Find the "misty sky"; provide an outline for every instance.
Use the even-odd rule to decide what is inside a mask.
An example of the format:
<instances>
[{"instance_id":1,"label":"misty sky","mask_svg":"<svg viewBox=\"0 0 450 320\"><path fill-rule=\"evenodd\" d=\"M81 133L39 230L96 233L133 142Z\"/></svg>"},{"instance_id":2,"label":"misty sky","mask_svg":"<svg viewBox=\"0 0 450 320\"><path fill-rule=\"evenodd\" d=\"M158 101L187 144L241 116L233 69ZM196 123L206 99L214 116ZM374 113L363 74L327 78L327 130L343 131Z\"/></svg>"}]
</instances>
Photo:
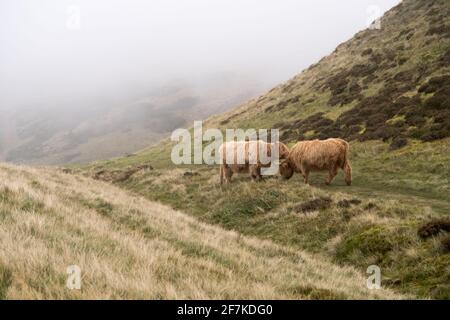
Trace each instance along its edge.
<instances>
[{"instance_id":1,"label":"misty sky","mask_svg":"<svg viewBox=\"0 0 450 320\"><path fill-rule=\"evenodd\" d=\"M26 104L41 103L51 99L112 95L135 88L144 88L176 78L194 79L221 72L234 72L253 75L261 80L273 83L286 80L330 52L340 43L350 38L358 31L367 27L369 21L398 3L399 0L318 0L312 1L288 0L80 0L0 0L0 107L15 107Z\"/></svg>"}]
</instances>

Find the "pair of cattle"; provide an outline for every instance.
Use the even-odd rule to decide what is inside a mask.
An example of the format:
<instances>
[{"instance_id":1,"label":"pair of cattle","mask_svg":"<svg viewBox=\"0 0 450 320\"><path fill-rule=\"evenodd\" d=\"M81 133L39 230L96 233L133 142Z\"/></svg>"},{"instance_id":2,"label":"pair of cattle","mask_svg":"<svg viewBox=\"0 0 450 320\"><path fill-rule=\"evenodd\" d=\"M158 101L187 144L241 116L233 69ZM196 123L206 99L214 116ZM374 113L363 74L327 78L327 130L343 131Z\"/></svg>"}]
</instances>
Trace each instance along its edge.
<instances>
[{"instance_id":1,"label":"pair of cattle","mask_svg":"<svg viewBox=\"0 0 450 320\"><path fill-rule=\"evenodd\" d=\"M274 147L278 149L280 162L279 165L279 172L282 177L289 180L295 172L303 175L305 183L308 183L308 179L310 171L328 171L328 176L326 180L327 185L331 183L336 176L339 169L344 170L346 184L351 186L352 178L352 170L348 158L349 148L349 144L345 141L341 139L328 139L324 140L302 141L294 145L290 151L287 146L280 142L274 143L268 143L261 141L232 141L222 144L219 150L221 155L222 163L220 167L220 178L221 184L231 182L231 178L234 173L250 173L252 179L261 179L261 168L269 167L270 163L261 161L260 149L267 153L265 158L270 158Z\"/></svg>"}]
</instances>

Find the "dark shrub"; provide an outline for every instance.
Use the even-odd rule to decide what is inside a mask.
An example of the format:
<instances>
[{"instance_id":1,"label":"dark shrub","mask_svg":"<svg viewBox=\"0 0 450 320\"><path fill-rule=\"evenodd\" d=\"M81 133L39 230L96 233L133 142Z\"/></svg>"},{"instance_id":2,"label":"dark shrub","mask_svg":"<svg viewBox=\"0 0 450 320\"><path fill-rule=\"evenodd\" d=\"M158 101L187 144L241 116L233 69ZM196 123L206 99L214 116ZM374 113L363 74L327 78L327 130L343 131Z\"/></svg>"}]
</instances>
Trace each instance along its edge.
<instances>
[{"instance_id":1,"label":"dark shrub","mask_svg":"<svg viewBox=\"0 0 450 320\"><path fill-rule=\"evenodd\" d=\"M291 93L294 89L296 85L297 84L293 81L283 87L282 90L283 93Z\"/></svg>"},{"instance_id":2,"label":"dark shrub","mask_svg":"<svg viewBox=\"0 0 450 320\"><path fill-rule=\"evenodd\" d=\"M440 231L444 231L449 232L450 230L450 219L437 219L432 221L431 221L421 226L418 230L418 234L421 238L425 239L438 234Z\"/></svg>"},{"instance_id":3,"label":"dark shrub","mask_svg":"<svg viewBox=\"0 0 450 320\"><path fill-rule=\"evenodd\" d=\"M411 70L407 71L403 71L396 74L393 79L396 81L401 82L409 82L412 80L413 76L413 75L415 71Z\"/></svg>"},{"instance_id":4,"label":"dark shrub","mask_svg":"<svg viewBox=\"0 0 450 320\"><path fill-rule=\"evenodd\" d=\"M323 112L319 112L317 113L316 113L304 120L306 122L316 122L322 119L322 117L324 114Z\"/></svg>"},{"instance_id":5,"label":"dark shrub","mask_svg":"<svg viewBox=\"0 0 450 320\"><path fill-rule=\"evenodd\" d=\"M422 239L426 239L430 237L434 236L438 234L442 231L446 231L449 232L450 230L450 219L437 219L432 221L431 221L421 226L417 232L417 233Z\"/></svg>"},{"instance_id":6,"label":"dark shrub","mask_svg":"<svg viewBox=\"0 0 450 320\"><path fill-rule=\"evenodd\" d=\"M448 136L448 132L447 132L444 130L432 130L432 131L425 133L421 138L421 140L428 142L429 142L442 139Z\"/></svg>"},{"instance_id":7,"label":"dark shrub","mask_svg":"<svg viewBox=\"0 0 450 320\"><path fill-rule=\"evenodd\" d=\"M319 132L317 133L312 137L310 137L314 139L325 140L331 137L328 133L323 132Z\"/></svg>"},{"instance_id":8,"label":"dark shrub","mask_svg":"<svg viewBox=\"0 0 450 320\"><path fill-rule=\"evenodd\" d=\"M443 239L442 239L441 243L443 247L446 252L450 252L450 236L448 236Z\"/></svg>"},{"instance_id":9,"label":"dark shrub","mask_svg":"<svg viewBox=\"0 0 450 320\"><path fill-rule=\"evenodd\" d=\"M442 24L438 25L437 25L430 27L426 34L426 35L430 36L434 35L438 35L440 37L450 37L450 25Z\"/></svg>"},{"instance_id":10,"label":"dark shrub","mask_svg":"<svg viewBox=\"0 0 450 320\"><path fill-rule=\"evenodd\" d=\"M191 177L197 176L201 175L197 172L190 171L186 171L185 173L184 171L183 177Z\"/></svg>"},{"instance_id":11,"label":"dark shrub","mask_svg":"<svg viewBox=\"0 0 450 320\"><path fill-rule=\"evenodd\" d=\"M405 45L402 43L401 43L395 47L395 50L400 51L406 50L405 49Z\"/></svg>"},{"instance_id":12,"label":"dark shrub","mask_svg":"<svg viewBox=\"0 0 450 320\"><path fill-rule=\"evenodd\" d=\"M450 86L448 86L441 89L435 93L433 97L430 98L425 101L424 106L429 109L439 109L437 110L446 109L450 109Z\"/></svg>"},{"instance_id":13,"label":"dark shrub","mask_svg":"<svg viewBox=\"0 0 450 320\"><path fill-rule=\"evenodd\" d=\"M313 122L314 126L319 127L326 127L331 125L334 124L333 120L326 118L322 118L317 121Z\"/></svg>"},{"instance_id":14,"label":"dark shrub","mask_svg":"<svg viewBox=\"0 0 450 320\"><path fill-rule=\"evenodd\" d=\"M385 49L384 54L384 59L388 61L392 61L395 60L396 56L396 54L395 50L388 48L389 49Z\"/></svg>"},{"instance_id":15,"label":"dark shrub","mask_svg":"<svg viewBox=\"0 0 450 320\"><path fill-rule=\"evenodd\" d=\"M399 33L397 37L397 39L398 39L403 36L409 33L411 30L412 29L408 28L406 29L405 29L400 32Z\"/></svg>"},{"instance_id":16,"label":"dark shrub","mask_svg":"<svg viewBox=\"0 0 450 320\"><path fill-rule=\"evenodd\" d=\"M366 130L360 137L359 140L360 141L375 140L379 139L378 135L373 131Z\"/></svg>"},{"instance_id":17,"label":"dark shrub","mask_svg":"<svg viewBox=\"0 0 450 320\"><path fill-rule=\"evenodd\" d=\"M357 99L361 99L361 94L360 96L359 91L356 95L349 92L347 93L342 94L338 95L335 95L331 97L328 103L331 106L340 106L348 104Z\"/></svg>"},{"instance_id":18,"label":"dark shrub","mask_svg":"<svg viewBox=\"0 0 450 320\"><path fill-rule=\"evenodd\" d=\"M297 137L294 132L290 130L286 130L285 132L284 130L280 136L280 140L286 142L299 139L300 138L297 134Z\"/></svg>"},{"instance_id":19,"label":"dark shrub","mask_svg":"<svg viewBox=\"0 0 450 320\"><path fill-rule=\"evenodd\" d=\"M363 51L361 55L364 56L369 55L373 53L373 49L372 48L368 48L364 50Z\"/></svg>"},{"instance_id":20,"label":"dark shrub","mask_svg":"<svg viewBox=\"0 0 450 320\"><path fill-rule=\"evenodd\" d=\"M435 8L433 8L429 9L426 13L426 15L430 17L434 17L438 15L439 13L439 9ZM434 2L430 2L430 7L433 3ZM420 8L418 2L418 8ZM422 2L422 3L423 4L425 1Z\"/></svg>"},{"instance_id":21,"label":"dark shrub","mask_svg":"<svg viewBox=\"0 0 450 320\"><path fill-rule=\"evenodd\" d=\"M441 88L447 85L450 85L450 75L442 75L444 76L439 76L431 78L429 81L421 86L418 91L420 93L432 93L437 91Z\"/></svg>"},{"instance_id":22,"label":"dark shrub","mask_svg":"<svg viewBox=\"0 0 450 320\"><path fill-rule=\"evenodd\" d=\"M421 99L420 95L416 95L413 97L401 97L398 99L397 99L395 103L400 107L413 106L420 106L421 104Z\"/></svg>"},{"instance_id":23,"label":"dark shrub","mask_svg":"<svg viewBox=\"0 0 450 320\"><path fill-rule=\"evenodd\" d=\"M427 129L423 127L418 127L420 128L416 128L410 131L409 136L410 137L416 139L422 139L422 137L428 133Z\"/></svg>"},{"instance_id":24,"label":"dark shrub","mask_svg":"<svg viewBox=\"0 0 450 320\"><path fill-rule=\"evenodd\" d=\"M348 72L346 71L342 71L329 78L329 80L324 84L325 88L329 88L332 92L332 93L336 95L341 93L344 92L348 84Z\"/></svg>"},{"instance_id":25,"label":"dark shrub","mask_svg":"<svg viewBox=\"0 0 450 320\"><path fill-rule=\"evenodd\" d=\"M450 109L448 110L440 110L438 113L433 115L434 119L434 123L439 124L450 124Z\"/></svg>"},{"instance_id":26,"label":"dark shrub","mask_svg":"<svg viewBox=\"0 0 450 320\"><path fill-rule=\"evenodd\" d=\"M383 62L384 58L382 54L378 53L373 53L370 58L370 61L378 65L379 64L382 62Z\"/></svg>"},{"instance_id":27,"label":"dark shrub","mask_svg":"<svg viewBox=\"0 0 450 320\"><path fill-rule=\"evenodd\" d=\"M348 208L352 206L350 205L357 205L361 204L362 201L358 199L353 199L349 200L346 199L339 201L337 204L338 207L343 208Z\"/></svg>"},{"instance_id":28,"label":"dark shrub","mask_svg":"<svg viewBox=\"0 0 450 320\"><path fill-rule=\"evenodd\" d=\"M415 111L411 111L411 112L407 114L405 120L408 125L413 126L421 126L426 123L426 119L421 115L418 115L413 112Z\"/></svg>"},{"instance_id":29,"label":"dark shrub","mask_svg":"<svg viewBox=\"0 0 450 320\"><path fill-rule=\"evenodd\" d=\"M408 60L408 58L406 57L400 57L398 60L398 65L402 65L406 63Z\"/></svg>"},{"instance_id":30,"label":"dark shrub","mask_svg":"<svg viewBox=\"0 0 450 320\"><path fill-rule=\"evenodd\" d=\"M363 128L359 125L352 125L347 128L343 129L344 135L346 137L354 135L359 133L362 129Z\"/></svg>"},{"instance_id":31,"label":"dark shrub","mask_svg":"<svg viewBox=\"0 0 450 320\"><path fill-rule=\"evenodd\" d=\"M375 132L376 137L385 141L389 140L391 138L398 136L399 134L400 133L398 128L386 125L378 128Z\"/></svg>"},{"instance_id":32,"label":"dark shrub","mask_svg":"<svg viewBox=\"0 0 450 320\"><path fill-rule=\"evenodd\" d=\"M346 79L340 79L336 84L336 85L332 87L332 91L333 95L338 95L344 93L344 92L346 89L348 84L348 80Z\"/></svg>"},{"instance_id":33,"label":"dark shrub","mask_svg":"<svg viewBox=\"0 0 450 320\"><path fill-rule=\"evenodd\" d=\"M273 128L278 129L287 129L291 127L291 123L282 121L281 122L277 122L277 123L273 125Z\"/></svg>"},{"instance_id":34,"label":"dark shrub","mask_svg":"<svg viewBox=\"0 0 450 320\"><path fill-rule=\"evenodd\" d=\"M287 101L291 104L298 103L300 100L300 96L295 96L291 98Z\"/></svg>"},{"instance_id":35,"label":"dark shrub","mask_svg":"<svg viewBox=\"0 0 450 320\"><path fill-rule=\"evenodd\" d=\"M363 84L367 86L369 85L372 85L375 80L379 78L374 74L373 73L369 75L365 78L364 77Z\"/></svg>"},{"instance_id":36,"label":"dark shrub","mask_svg":"<svg viewBox=\"0 0 450 320\"><path fill-rule=\"evenodd\" d=\"M379 124L383 124L390 118L389 115L388 115L381 112L380 113L376 113L371 116L371 117L367 119L367 127L373 128L377 128L381 125Z\"/></svg>"},{"instance_id":37,"label":"dark shrub","mask_svg":"<svg viewBox=\"0 0 450 320\"><path fill-rule=\"evenodd\" d=\"M364 123L366 119L366 118L363 117L358 114L360 113L355 112L355 114L347 114L338 118L337 122L345 124L349 126L355 125L359 125Z\"/></svg>"},{"instance_id":38,"label":"dark shrub","mask_svg":"<svg viewBox=\"0 0 450 320\"><path fill-rule=\"evenodd\" d=\"M450 63L450 48L440 57L439 62L440 66L443 67L447 67Z\"/></svg>"},{"instance_id":39,"label":"dark shrub","mask_svg":"<svg viewBox=\"0 0 450 320\"><path fill-rule=\"evenodd\" d=\"M370 64L360 64L353 66L349 73L349 75L354 77L357 78L362 78L367 76L371 74L377 70L377 64L373 63L368 63Z\"/></svg>"},{"instance_id":40,"label":"dark shrub","mask_svg":"<svg viewBox=\"0 0 450 320\"><path fill-rule=\"evenodd\" d=\"M308 99L303 103L308 104L314 102L316 99L316 97L313 97Z\"/></svg>"},{"instance_id":41,"label":"dark shrub","mask_svg":"<svg viewBox=\"0 0 450 320\"><path fill-rule=\"evenodd\" d=\"M406 138L400 137L396 137L398 138L394 138L390 145L389 150L392 150L390 151L396 150L402 148L407 145L408 141Z\"/></svg>"},{"instance_id":42,"label":"dark shrub","mask_svg":"<svg viewBox=\"0 0 450 320\"><path fill-rule=\"evenodd\" d=\"M364 208L364 210L368 210L377 209L379 208L377 205L371 202L369 202Z\"/></svg>"},{"instance_id":43,"label":"dark shrub","mask_svg":"<svg viewBox=\"0 0 450 320\"><path fill-rule=\"evenodd\" d=\"M301 204L294 207L294 211L298 213L305 213L314 211L319 210L323 210L331 207L332 202L331 198L318 198Z\"/></svg>"},{"instance_id":44,"label":"dark shrub","mask_svg":"<svg viewBox=\"0 0 450 320\"><path fill-rule=\"evenodd\" d=\"M355 81L353 82L349 85L349 86L348 90L350 94L354 95L360 92L361 90L361 88L359 84Z\"/></svg>"}]
</instances>

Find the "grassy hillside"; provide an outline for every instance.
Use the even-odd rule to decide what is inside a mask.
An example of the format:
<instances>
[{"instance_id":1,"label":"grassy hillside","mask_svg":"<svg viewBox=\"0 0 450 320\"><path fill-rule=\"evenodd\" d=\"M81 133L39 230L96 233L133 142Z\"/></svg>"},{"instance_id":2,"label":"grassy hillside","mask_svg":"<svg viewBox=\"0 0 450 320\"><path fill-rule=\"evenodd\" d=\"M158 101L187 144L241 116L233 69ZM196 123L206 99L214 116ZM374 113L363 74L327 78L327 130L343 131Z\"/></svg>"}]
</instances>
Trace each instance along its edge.
<instances>
[{"instance_id":1,"label":"grassy hillside","mask_svg":"<svg viewBox=\"0 0 450 320\"><path fill-rule=\"evenodd\" d=\"M283 141L295 141L299 139L341 137L350 140L365 141L379 139L390 143L392 149L402 147L411 139L423 141L434 141L450 136L450 2L446 0L406 0L386 14L381 21L381 29L367 29L356 34L354 38L338 46L334 52L287 82L273 89L267 94L246 104L231 112L213 118L209 125L243 128L280 128Z\"/></svg>"},{"instance_id":2,"label":"grassy hillside","mask_svg":"<svg viewBox=\"0 0 450 320\"><path fill-rule=\"evenodd\" d=\"M373 298L403 298L388 290L373 291L366 288L363 274L350 267L338 267L327 260L299 251L293 246L279 245L202 223L182 213L121 190L108 184L77 176L64 174L53 169L36 169L0 164L0 299L133 298L175 299L190 298L249 298L264 299L285 298L289 299L338 298L350 299ZM66 288L66 268L70 265L78 265L82 271L82 290L70 290Z\"/></svg>"},{"instance_id":3,"label":"grassy hillside","mask_svg":"<svg viewBox=\"0 0 450 320\"><path fill-rule=\"evenodd\" d=\"M170 160L171 142L166 141L132 156L93 164L82 169L87 175L116 184L154 201L158 201L184 211L204 221L260 239L314 253L341 266L353 266L364 272L369 264L381 266L384 287L428 298L450 298L450 254L448 233L442 232L424 239L417 232L424 224L437 219L449 219L450 209L449 187L450 183L450 32L450 2L445 0L428 1L406 0L383 16L380 30L365 30L337 48L333 53L297 76L260 97L245 104L230 112L210 118L204 127L235 128L281 128L283 142L291 144L300 139L341 137L351 141L351 160L354 170L354 184L346 188L341 176L329 187L324 185L324 174L313 174L311 186L305 186L298 176L287 182L272 178L262 183L251 183L247 177L239 177L232 185L222 189L218 183L218 168L211 166L174 166Z\"/></svg>"},{"instance_id":4,"label":"grassy hillside","mask_svg":"<svg viewBox=\"0 0 450 320\"><path fill-rule=\"evenodd\" d=\"M235 177L232 185L221 189L219 182L218 168L211 166L194 166L176 167L169 165L161 158L165 156L169 159L170 148L153 149L133 157L101 163L82 169L89 175L115 184L153 201L161 202L188 213L202 221L260 239L273 241L281 245L311 252L342 266L355 266L363 272L370 264L377 264L382 268L384 286L406 293L435 298L450 298L450 250L441 243L449 236L444 232L425 240L418 236L418 229L427 222L443 218L449 218L450 202L448 197L450 174L450 139L431 143L415 143L401 150L390 151L387 143L373 141L364 143L352 143L351 156L355 178L352 186L347 188L341 173L331 186L325 186L325 173L316 173L312 175L310 186L306 186L299 175L288 181L271 177L260 183L251 182L246 175ZM155 163L153 169L135 169L143 163ZM159 162L153 151L159 154Z\"/></svg>"}]
</instances>

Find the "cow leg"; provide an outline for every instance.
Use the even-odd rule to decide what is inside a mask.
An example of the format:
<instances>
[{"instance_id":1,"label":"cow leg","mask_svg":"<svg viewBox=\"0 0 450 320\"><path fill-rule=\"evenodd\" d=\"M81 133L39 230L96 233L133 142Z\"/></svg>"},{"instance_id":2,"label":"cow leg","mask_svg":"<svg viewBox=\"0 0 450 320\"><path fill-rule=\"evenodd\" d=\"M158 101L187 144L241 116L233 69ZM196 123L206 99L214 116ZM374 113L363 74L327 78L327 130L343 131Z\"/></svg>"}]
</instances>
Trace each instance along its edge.
<instances>
[{"instance_id":1,"label":"cow leg","mask_svg":"<svg viewBox=\"0 0 450 320\"><path fill-rule=\"evenodd\" d=\"M305 171L304 178L304 182L305 184L309 184L309 171L307 171L306 173Z\"/></svg>"},{"instance_id":2,"label":"cow leg","mask_svg":"<svg viewBox=\"0 0 450 320\"><path fill-rule=\"evenodd\" d=\"M227 182L230 183L231 183L232 175L233 177L233 172L231 168L229 166L226 172L227 176Z\"/></svg>"},{"instance_id":3,"label":"cow leg","mask_svg":"<svg viewBox=\"0 0 450 320\"><path fill-rule=\"evenodd\" d=\"M231 178L233 174L231 167L227 165L224 165L223 171L225 183L231 183Z\"/></svg>"},{"instance_id":4,"label":"cow leg","mask_svg":"<svg viewBox=\"0 0 450 320\"><path fill-rule=\"evenodd\" d=\"M309 174L310 172L308 168L302 164L300 168L300 171L302 175L304 178L304 183L307 184L309 183Z\"/></svg>"},{"instance_id":5,"label":"cow leg","mask_svg":"<svg viewBox=\"0 0 450 320\"><path fill-rule=\"evenodd\" d=\"M349 161L347 161L344 166L343 170L344 170L346 184L349 186L351 185L352 181L352 169L350 165Z\"/></svg>"},{"instance_id":6,"label":"cow leg","mask_svg":"<svg viewBox=\"0 0 450 320\"><path fill-rule=\"evenodd\" d=\"M261 167L258 166L256 169L257 179L259 181L263 181L263 178L261 174Z\"/></svg>"},{"instance_id":7,"label":"cow leg","mask_svg":"<svg viewBox=\"0 0 450 320\"><path fill-rule=\"evenodd\" d=\"M336 166L332 167L329 171L328 177L326 181L326 185L330 185L333 180L336 176L338 172L338 168L339 167Z\"/></svg>"},{"instance_id":8,"label":"cow leg","mask_svg":"<svg viewBox=\"0 0 450 320\"><path fill-rule=\"evenodd\" d=\"M309 170L304 170L306 171L303 171L304 182L305 184L309 184L309 172L310 174Z\"/></svg>"},{"instance_id":9,"label":"cow leg","mask_svg":"<svg viewBox=\"0 0 450 320\"><path fill-rule=\"evenodd\" d=\"M251 165L249 169L253 181L258 181L262 180L261 171L260 167L256 165Z\"/></svg>"}]
</instances>

